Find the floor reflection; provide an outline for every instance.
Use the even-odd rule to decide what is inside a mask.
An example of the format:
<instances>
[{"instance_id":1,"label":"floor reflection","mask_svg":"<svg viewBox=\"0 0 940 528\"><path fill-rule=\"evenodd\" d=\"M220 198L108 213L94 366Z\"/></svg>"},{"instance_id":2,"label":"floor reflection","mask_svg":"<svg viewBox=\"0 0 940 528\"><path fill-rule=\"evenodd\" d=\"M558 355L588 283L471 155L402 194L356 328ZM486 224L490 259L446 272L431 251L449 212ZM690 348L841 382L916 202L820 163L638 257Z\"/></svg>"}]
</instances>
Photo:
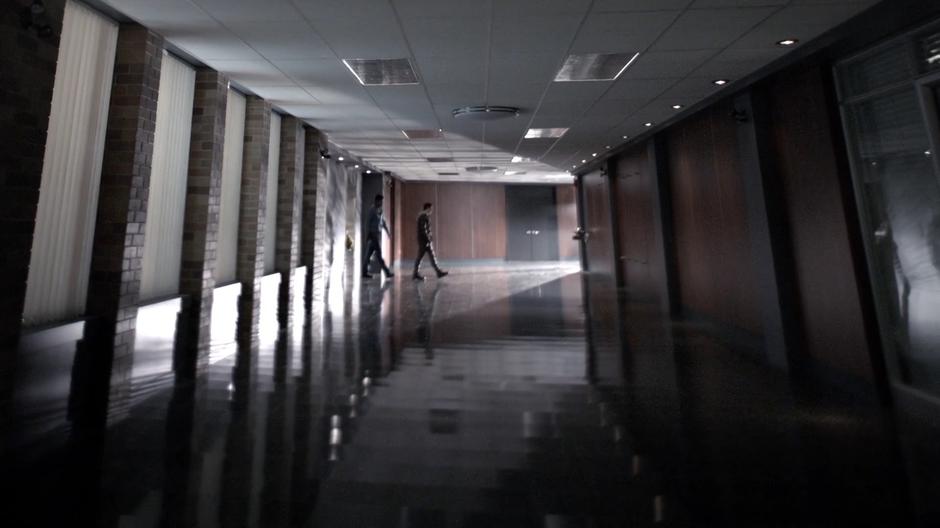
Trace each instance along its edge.
<instances>
[{"instance_id":1,"label":"floor reflection","mask_svg":"<svg viewBox=\"0 0 940 528\"><path fill-rule=\"evenodd\" d=\"M351 281L348 288L332 291L308 313L303 309L303 278L295 278L292 317L284 326L277 320L278 277L264 280L258 332L247 340L236 339L235 300L216 307L209 370L193 382L174 381L171 369L177 303L153 305L140 311L135 355L129 381L113 380L104 402L77 398L80 375L96 362L80 352L86 331L81 324L25 340L25 387L19 391L17 429L6 455L3 494L11 526L198 527L389 526L892 526L937 524L929 492L936 487L917 464L937 462L928 442L936 432L897 433L894 422L877 409L803 387L699 326L667 321L651 306L620 301L604 279L554 266L458 269L444 281Z\"/></svg>"}]
</instances>

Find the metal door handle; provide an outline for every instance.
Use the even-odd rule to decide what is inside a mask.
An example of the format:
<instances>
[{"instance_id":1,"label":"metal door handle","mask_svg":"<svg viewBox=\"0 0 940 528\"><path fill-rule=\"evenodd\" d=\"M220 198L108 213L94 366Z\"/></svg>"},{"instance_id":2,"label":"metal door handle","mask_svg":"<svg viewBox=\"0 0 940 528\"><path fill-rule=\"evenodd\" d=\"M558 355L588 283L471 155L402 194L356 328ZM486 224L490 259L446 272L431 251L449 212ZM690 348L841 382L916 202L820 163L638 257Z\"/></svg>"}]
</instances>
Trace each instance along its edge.
<instances>
[{"instance_id":1,"label":"metal door handle","mask_svg":"<svg viewBox=\"0 0 940 528\"><path fill-rule=\"evenodd\" d=\"M540 232L537 230L533 231L532 233L535 235L539 235Z\"/></svg>"}]
</instances>

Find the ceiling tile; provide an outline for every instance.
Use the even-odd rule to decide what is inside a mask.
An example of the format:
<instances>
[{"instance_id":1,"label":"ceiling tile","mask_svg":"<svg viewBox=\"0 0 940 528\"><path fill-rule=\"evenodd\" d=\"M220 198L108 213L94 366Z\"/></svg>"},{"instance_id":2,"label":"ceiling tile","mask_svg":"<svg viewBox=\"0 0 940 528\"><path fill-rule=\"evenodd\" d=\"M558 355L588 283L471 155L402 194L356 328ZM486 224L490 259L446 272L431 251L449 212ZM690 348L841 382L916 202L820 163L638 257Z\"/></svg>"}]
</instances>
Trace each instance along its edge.
<instances>
[{"instance_id":1,"label":"ceiling tile","mask_svg":"<svg viewBox=\"0 0 940 528\"><path fill-rule=\"evenodd\" d=\"M650 12L622 13L592 13L588 18L573 45L572 52L612 53L617 52L637 52L645 50L679 15L679 11L654 11Z\"/></svg>"},{"instance_id":2,"label":"ceiling tile","mask_svg":"<svg viewBox=\"0 0 940 528\"><path fill-rule=\"evenodd\" d=\"M675 79L620 79L606 95L613 99L650 99L657 96L677 82Z\"/></svg>"},{"instance_id":3,"label":"ceiling tile","mask_svg":"<svg viewBox=\"0 0 940 528\"><path fill-rule=\"evenodd\" d=\"M653 51L714 49L726 47L755 26L779 8L773 7L750 7L740 8L687 10L677 20L662 36L653 47Z\"/></svg>"},{"instance_id":4,"label":"ceiling tile","mask_svg":"<svg viewBox=\"0 0 940 528\"><path fill-rule=\"evenodd\" d=\"M227 75L231 80L249 87L264 86L286 86L292 84L292 80L283 72L266 60L206 60L207 64L213 68Z\"/></svg>"},{"instance_id":5,"label":"ceiling tile","mask_svg":"<svg viewBox=\"0 0 940 528\"><path fill-rule=\"evenodd\" d=\"M573 39L578 28L579 18L566 15L553 15L531 14L523 19L511 18L497 18L494 22L492 30L492 45L494 50L511 50L516 53L563 53Z\"/></svg>"},{"instance_id":6,"label":"ceiling tile","mask_svg":"<svg viewBox=\"0 0 940 528\"><path fill-rule=\"evenodd\" d=\"M488 20L483 18L433 17L422 17L403 20L402 23L415 57L462 57L467 55L484 58L487 51Z\"/></svg>"},{"instance_id":7,"label":"ceiling tile","mask_svg":"<svg viewBox=\"0 0 940 528\"><path fill-rule=\"evenodd\" d=\"M260 6L258 0L190 0L195 4L203 8L215 18L225 23L239 21L270 22L295 20L298 16L298 12L290 0L264 0Z\"/></svg>"},{"instance_id":8,"label":"ceiling tile","mask_svg":"<svg viewBox=\"0 0 940 528\"><path fill-rule=\"evenodd\" d=\"M683 50L679 51L653 51L641 54L633 64L621 75L621 79L667 79L684 77L700 66L708 59L716 54L716 50Z\"/></svg>"},{"instance_id":9,"label":"ceiling tile","mask_svg":"<svg viewBox=\"0 0 940 528\"><path fill-rule=\"evenodd\" d=\"M266 58L271 59L294 59L335 58L334 53L305 20L296 18L290 21L270 22L239 22L228 24L229 28L240 38Z\"/></svg>"}]
</instances>

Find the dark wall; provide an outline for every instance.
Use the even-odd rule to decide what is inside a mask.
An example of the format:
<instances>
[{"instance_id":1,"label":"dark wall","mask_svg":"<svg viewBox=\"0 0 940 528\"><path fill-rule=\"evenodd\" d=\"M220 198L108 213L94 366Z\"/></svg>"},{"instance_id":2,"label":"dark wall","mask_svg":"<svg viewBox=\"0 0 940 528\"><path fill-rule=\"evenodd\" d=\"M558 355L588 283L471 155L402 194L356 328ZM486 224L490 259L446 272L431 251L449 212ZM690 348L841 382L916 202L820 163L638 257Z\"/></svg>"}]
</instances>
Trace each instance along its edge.
<instances>
[{"instance_id":1,"label":"dark wall","mask_svg":"<svg viewBox=\"0 0 940 528\"><path fill-rule=\"evenodd\" d=\"M563 260L577 259L579 255L579 249L578 242L572 238L575 231L578 226L577 215L577 200L576 187L573 185L560 185L556 187L556 193L559 245L559 258Z\"/></svg>"},{"instance_id":2,"label":"dark wall","mask_svg":"<svg viewBox=\"0 0 940 528\"><path fill-rule=\"evenodd\" d=\"M662 287L660 283L662 278L657 269L659 262L655 254L654 191L655 179L650 169L648 150L644 144L626 152L615 159L611 178L615 203L614 217L618 227L617 232L619 241L617 257L626 290L633 300L652 300L657 298Z\"/></svg>"},{"instance_id":3,"label":"dark wall","mask_svg":"<svg viewBox=\"0 0 940 528\"><path fill-rule=\"evenodd\" d=\"M832 101L827 98L826 67L817 63L789 69L773 77L766 85L772 117L772 147L777 177L782 181L801 316L801 321L806 343L805 353L813 360L832 368L839 368L865 378L873 377L850 242L846 206L843 198L851 187L850 177L839 160L841 138L834 135L830 112Z\"/></svg>"},{"instance_id":4,"label":"dark wall","mask_svg":"<svg viewBox=\"0 0 940 528\"><path fill-rule=\"evenodd\" d=\"M735 121L730 117L734 106L727 100L723 100L665 131L673 213L674 243L678 276L680 302L684 308L756 334L761 332L760 309L753 272Z\"/></svg>"}]
</instances>

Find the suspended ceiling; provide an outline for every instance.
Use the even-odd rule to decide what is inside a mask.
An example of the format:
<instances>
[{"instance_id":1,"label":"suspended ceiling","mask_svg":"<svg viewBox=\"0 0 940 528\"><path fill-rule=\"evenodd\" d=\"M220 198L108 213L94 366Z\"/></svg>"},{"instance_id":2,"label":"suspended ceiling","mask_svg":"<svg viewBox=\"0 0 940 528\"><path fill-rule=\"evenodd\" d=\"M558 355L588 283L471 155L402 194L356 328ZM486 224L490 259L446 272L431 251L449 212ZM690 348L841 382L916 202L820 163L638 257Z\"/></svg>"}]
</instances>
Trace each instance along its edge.
<instances>
[{"instance_id":1,"label":"suspended ceiling","mask_svg":"<svg viewBox=\"0 0 940 528\"><path fill-rule=\"evenodd\" d=\"M677 104L687 107L721 89L732 89L735 81L792 50L775 43L790 37L804 43L871 6L875 1L770 0L102 0L116 10L164 35L174 46L229 76L233 81L328 134L331 141L373 165L407 180L562 182L572 180L564 171L644 130L644 123L655 123L675 116ZM571 53L640 53L636 60L614 81L553 82L559 69ZM341 59L410 58L419 83L389 86L362 86ZM520 107L519 117L486 123L453 118L453 108L484 104ZM528 128L569 128L561 138L523 139ZM440 139L409 139L401 132L408 129L445 131ZM471 166L493 166L494 172L468 172ZM733 81L722 88L711 82L722 77ZM512 164L513 156L529 160Z\"/></svg>"}]
</instances>

